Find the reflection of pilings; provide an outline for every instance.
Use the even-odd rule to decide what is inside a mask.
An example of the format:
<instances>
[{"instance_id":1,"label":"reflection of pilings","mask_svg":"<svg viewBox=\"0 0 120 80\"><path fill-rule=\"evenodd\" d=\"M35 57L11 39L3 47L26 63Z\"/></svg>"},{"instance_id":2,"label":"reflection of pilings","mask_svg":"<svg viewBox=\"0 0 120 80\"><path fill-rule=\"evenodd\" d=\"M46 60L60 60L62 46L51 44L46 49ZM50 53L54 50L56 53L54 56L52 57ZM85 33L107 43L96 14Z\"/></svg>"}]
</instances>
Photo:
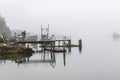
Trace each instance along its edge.
<instances>
[{"instance_id":1,"label":"reflection of pilings","mask_svg":"<svg viewBox=\"0 0 120 80\"><path fill-rule=\"evenodd\" d=\"M55 57L55 53L53 52L51 52L51 61L52 59L55 63L56 62Z\"/></svg>"},{"instance_id":2,"label":"reflection of pilings","mask_svg":"<svg viewBox=\"0 0 120 80\"><path fill-rule=\"evenodd\" d=\"M64 67L66 64L66 53L63 53L63 55Z\"/></svg>"},{"instance_id":3,"label":"reflection of pilings","mask_svg":"<svg viewBox=\"0 0 120 80\"><path fill-rule=\"evenodd\" d=\"M49 52L51 53L47 52L46 54L46 50L43 54L43 60L46 61L46 55L47 53L50 54L50 58L51 62L55 62L55 53L51 51Z\"/></svg>"},{"instance_id":4,"label":"reflection of pilings","mask_svg":"<svg viewBox=\"0 0 120 80\"><path fill-rule=\"evenodd\" d=\"M51 60L55 60L55 53L54 52L50 51L51 56Z\"/></svg>"},{"instance_id":5,"label":"reflection of pilings","mask_svg":"<svg viewBox=\"0 0 120 80\"><path fill-rule=\"evenodd\" d=\"M68 47L68 52L71 52L71 47Z\"/></svg>"}]
</instances>

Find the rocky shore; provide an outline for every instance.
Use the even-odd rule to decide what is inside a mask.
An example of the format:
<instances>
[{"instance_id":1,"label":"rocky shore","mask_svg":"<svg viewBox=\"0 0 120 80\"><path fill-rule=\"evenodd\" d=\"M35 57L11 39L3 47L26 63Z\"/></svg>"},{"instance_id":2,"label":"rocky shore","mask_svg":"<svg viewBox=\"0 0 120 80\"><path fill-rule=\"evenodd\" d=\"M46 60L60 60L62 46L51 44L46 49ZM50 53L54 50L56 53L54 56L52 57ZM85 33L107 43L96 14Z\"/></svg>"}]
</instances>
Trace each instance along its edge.
<instances>
[{"instance_id":1,"label":"rocky shore","mask_svg":"<svg viewBox=\"0 0 120 80\"><path fill-rule=\"evenodd\" d=\"M0 54L29 54L35 52L30 48L23 48L16 46L0 46Z\"/></svg>"}]
</instances>

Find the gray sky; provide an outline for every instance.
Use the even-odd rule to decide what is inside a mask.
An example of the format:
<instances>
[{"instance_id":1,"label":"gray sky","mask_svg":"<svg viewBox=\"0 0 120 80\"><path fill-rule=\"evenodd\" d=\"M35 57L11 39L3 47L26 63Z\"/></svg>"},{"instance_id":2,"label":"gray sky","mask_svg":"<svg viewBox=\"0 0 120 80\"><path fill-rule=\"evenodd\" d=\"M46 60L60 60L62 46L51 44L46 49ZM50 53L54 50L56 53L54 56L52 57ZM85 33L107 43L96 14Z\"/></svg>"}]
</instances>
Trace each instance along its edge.
<instances>
[{"instance_id":1,"label":"gray sky","mask_svg":"<svg viewBox=\"0 0 120 80\"><path fill-rule=\"evenodd\" d=\"M120 30L120 1L118 0L0 0L0 14L6 19L7 23L8 26L12 29L19 29L26 30L31 32L35 32L39 33L40 31L40 25L43 24L47 25L48 23L50 26L50 28L52 32L60 34L68 34L73 35L78 34L85 35L90 34L105 33L110 34L108 33L119 32Z\"/></svg>"}]
</instances>

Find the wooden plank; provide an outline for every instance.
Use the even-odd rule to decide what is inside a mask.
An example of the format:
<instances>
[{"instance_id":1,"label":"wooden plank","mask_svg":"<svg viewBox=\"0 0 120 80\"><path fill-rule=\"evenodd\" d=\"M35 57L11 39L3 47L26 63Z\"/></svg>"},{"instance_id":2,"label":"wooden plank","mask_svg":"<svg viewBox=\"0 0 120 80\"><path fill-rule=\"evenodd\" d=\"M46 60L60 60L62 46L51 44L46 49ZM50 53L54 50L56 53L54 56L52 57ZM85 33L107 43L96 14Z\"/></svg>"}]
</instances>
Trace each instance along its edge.
<instances>
[{"instance_id":1,"label":"wooden plank","mask_svg":"<svg viewBox=\"0 0 120 80\"><path fill-rule=\"evenodd\" d=\"M50 40L48 41L22 41L16 42L16 44L23 43L42 43L40 44L45 43L51 43L55 41L51 40L53 41Z\"/></svg>"},{"instance_id":2,"label":"wooden plank","mask_svg":"<svg viewBox=\"0 0 120 80\"><path fill-rule=\"evenodd\" d=\"M55 52L66 52L66 50L62 49L53 49L55 50L51 49L47 49L47 48L44 50Z\"/></svg>"}]
</instances>

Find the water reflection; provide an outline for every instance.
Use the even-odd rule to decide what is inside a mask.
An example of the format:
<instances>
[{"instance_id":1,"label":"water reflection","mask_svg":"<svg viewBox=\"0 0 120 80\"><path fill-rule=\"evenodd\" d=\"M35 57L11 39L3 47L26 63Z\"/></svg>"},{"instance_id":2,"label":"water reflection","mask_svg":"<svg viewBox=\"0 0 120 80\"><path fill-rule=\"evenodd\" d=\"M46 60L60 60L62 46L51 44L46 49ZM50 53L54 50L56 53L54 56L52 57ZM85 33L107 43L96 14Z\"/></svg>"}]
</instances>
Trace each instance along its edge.
<instances>
[{"instance_id":1,"label":"water reflection","mask_svg":"<svg viewBox=\"0 0 120 80\"><path fill-rule=\"evenodd\" d=\"M55 67L56 63L55 53L47 52L43 53L38 53L40 57L37 59L32 59L28 58L30 59L26 61L21 64L33 64L33 63L37 64L38 63L39 64L44 63L45 64L49 63L52 67Z\"/></svg>"},{"instance_id":2,"label":"water reflection","mask_svg":"<svg viewBox=\"0 0 120 80\"><path fill-rule=\"evenodd\" d=\"M43 53L35 53L38 54L40 57L36 59L29 58L31 57L25 59L23 62L17 64L25 64L23 65L32 64L48 64L52 67L54 68L56 65L56 58L57 54L63 54L63 64L65 67L66 63L66 53L55 53L47 51L43 52L45 53L41 52Z\"/></svg>"},{"instance_id":3,"label":"water reflection","mask_svg":"<svg viewBox=\"0 0 120 80\"><path fill-rule=\"evenodd\" d=\"M8 55L2 54L0 56L0 60L2 64L2 62L7 63L5 62L9 60L19 64L20 63L25 62L27 58L28 60L30 56L31 58L32 54L33 53L28 53L26 54L6 54Z\"/></svg>"},{"instance_id":4,"label":"water reflection","mask_svg":"<svg viewBox=\"0 0 120 80\"><path fill-rule=\"evenodd\" d=\"M40 50L39 50L38 45L33 45L35 44L31 45L33 44L30 45L35 51L36 49L36 53L33 53L29 54L31 53L21 54L16 54L4 55L0 55L0 59L1 63L6 63L6 61L11 61L17 64L18 66L23 65L27 65L31 64L29 65L36 64L48 64L52 67L54 67L52 68L56 67L56 59L57 61L58 62L59 62L61 61L55 58L58 58L58 55L60 59L64 59L62 61L63 66L66 66L67 62L66 64L66 56L71 55L71 47L67 48L66 47L67 52L63 52L57 53L49 51L44 51L42 47ZM82 50L82 44L81 47L78 48L81 54ZM37 52L38 50L41 52Z\"/></svg>"},{"instance_id":5,"label":"water reflection","mask_svg":"<svg viewBox=\"0 0 120 80\"><path fill-rule=\"evenodd\" d=\"M45 53L41 53L29 54L20 54L6 55L0 55L0 62L2 63L6 63L6 61L11 61L17 64L18 64L18 66L22 64L24 65L27 64L25 65L30 64L34 64L32 63L38 64L36 63L41 64L41 63L48 64L49 63L51 67L52 65L53 69L56 65L56 54L63 54L63 60L64 62L63 63L65 67L66 63L66 53L56 53L45 51ZM34 54L39 54L39 56L42 56L37 59L31 59L32 55L36 55Z\"/></svg>"},{"instance_id":6,"label":"water reflection","mask_svg":"<svg viewBox=\"0 0 120 80\"><path fill-rule=\"evenodd\" d=\"M120 39L120 34L116 33L113 33L113 37L112 35L114 41L119 41Z\"/></svg>"}]
</instances>

